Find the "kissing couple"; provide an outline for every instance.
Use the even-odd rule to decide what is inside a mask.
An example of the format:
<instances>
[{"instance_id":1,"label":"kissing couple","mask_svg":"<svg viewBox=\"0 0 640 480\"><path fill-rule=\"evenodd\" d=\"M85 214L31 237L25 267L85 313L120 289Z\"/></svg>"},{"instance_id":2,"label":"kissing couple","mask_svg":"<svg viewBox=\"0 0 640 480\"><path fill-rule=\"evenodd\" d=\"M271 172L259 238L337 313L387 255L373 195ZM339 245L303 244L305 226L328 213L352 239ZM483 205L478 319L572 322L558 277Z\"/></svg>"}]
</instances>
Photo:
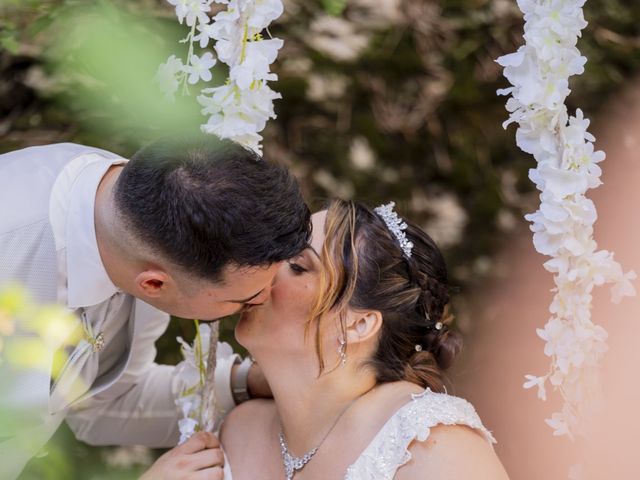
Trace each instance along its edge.
<instances>
[{"instance_id":1,"label":"kissing couple","mask_svg":"<svg viewBox=\"0 0 640 480\"><path fill-rule=\"evenodd\" d=\"M446 394L443 374L461 348L460 337L451 327L446 266L437 245L421 228L399 216L392 203L373 209L354 201L331 199L325 208L311 216L294 177L287 170L230 141L201 136L163 138L141 149L129 160L103 150L68 143L33 147L0 156L0 204L12 206L0 215L0 285L20 281L38 304L58 303L73 313L80 336L72 347L50 343L41 356L53 360L60 348L70 353L55 382L49 369L35 369L6 362L0 363L0 409L31 420L0 429L0 478L15 478L65 420L79 439L94 445L141 445L171 449L142 476L146 479L304 480L355 479L504 479L508 478L492 447L493 439L468 401ZM210 321L240 313L234 336L253 357L242 362L237 355L217 359L215 393L225 417L217 436L201 432L177 447L179 412L174 399L183 382L172 366L154 364L156 339L167 329L170 316ZM13 336L29 335L17 329Z\"/></svg>"}]
</instances>

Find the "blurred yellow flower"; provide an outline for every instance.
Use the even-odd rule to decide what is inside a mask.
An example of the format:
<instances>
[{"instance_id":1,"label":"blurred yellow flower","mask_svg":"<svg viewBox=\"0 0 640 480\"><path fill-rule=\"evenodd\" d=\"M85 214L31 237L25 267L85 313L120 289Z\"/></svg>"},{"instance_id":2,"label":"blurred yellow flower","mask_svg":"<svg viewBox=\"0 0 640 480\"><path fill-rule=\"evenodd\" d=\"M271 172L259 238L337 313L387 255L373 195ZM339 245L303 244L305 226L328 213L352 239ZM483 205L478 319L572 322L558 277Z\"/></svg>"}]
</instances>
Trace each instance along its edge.
<instances>
[{"instance_id":1,"label":"blurred yellow flower","mask_svg":"<svg viewBox=\"0 0 640 480\"><path fill-rule=\"evenodd\" d=\"M0 363L7 362L17 367L22 368L51 369L51 349L58 350L54 356L54 365L53 374L59 371L58 365L65 363L68 356L64 348L59 348L69 345L74 345L80 340L81 330L76 328L77 322L72 313L62 306L58 305L38 305L30 297L28 293L21 285L11 284L0 289L0 355Z\"/></svg>"}]
</instances>

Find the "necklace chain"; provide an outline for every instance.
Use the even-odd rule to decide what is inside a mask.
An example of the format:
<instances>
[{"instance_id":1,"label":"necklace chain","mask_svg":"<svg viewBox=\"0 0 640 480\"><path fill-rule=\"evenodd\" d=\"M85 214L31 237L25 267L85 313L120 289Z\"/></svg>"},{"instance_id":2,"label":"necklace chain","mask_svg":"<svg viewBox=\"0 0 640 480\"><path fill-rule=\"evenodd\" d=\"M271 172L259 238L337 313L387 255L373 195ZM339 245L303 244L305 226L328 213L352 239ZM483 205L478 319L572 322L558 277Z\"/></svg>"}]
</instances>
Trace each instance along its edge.
<instances>
[{"instance_id":1,"label":"necklace chain","mask_svg":"<svg viewBox=\"0 0 640 480\"><path fill-rule=\"evenodd\" d=\"M282 423L280 426L279 440L281 449L281 453L285 470L286 480L292 480L296 472L302 470L312 459L342 417L351 407L355 402L367 393L374 389L371 388L351 401L336 418L330 428L316 447L310 450L300 457L296 457L291 454L286 440Z\"/></svg>"}]
</instances>

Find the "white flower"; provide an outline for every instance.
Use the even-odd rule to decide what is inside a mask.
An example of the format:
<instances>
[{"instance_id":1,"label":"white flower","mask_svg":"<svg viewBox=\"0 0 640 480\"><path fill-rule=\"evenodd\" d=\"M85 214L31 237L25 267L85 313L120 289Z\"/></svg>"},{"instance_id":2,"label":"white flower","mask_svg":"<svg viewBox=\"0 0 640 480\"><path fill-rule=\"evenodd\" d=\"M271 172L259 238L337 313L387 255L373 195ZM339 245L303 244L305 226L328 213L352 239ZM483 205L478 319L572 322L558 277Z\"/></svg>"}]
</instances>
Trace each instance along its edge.
<instances>
[{"instance_id":1,"label":"white flower","mask_svg":"<svg viewBox=\"0 0 640 480\"><path fill-rule=\"evenodd\" d=\"M200 369L198 365L193 361L188 361L186 362L181 362L176 368L176 375L180 377L182 381L186 384L193 385L197 384L200 380Z\"/></svg>"},{"instance_id":2,"label":"white flower","mask_svg":"<svg viewBox=\"0 0 640 480\"><path fill-rule=\"evenodd\" d=\"M262 82L258 85L245 91L241 91L232 84L207 90L212 96L205 95L198 97L198 101L205 107L203 112L211 115L207 123L201 127L204 132L214 134L222 138L229 138L259 152L257 146L262 138L257 133L263 129L268 119L276 117L273 108L273 100L281 97L279 93L275 92Z\"/></svg>"},{"instance_id":3,"label":"white flower","mask_svg":"<svg viewBox=\"0 0 640 480\"><path fill-rule=\"evenodd\" d=\"M270 72L270 65L274 62L283 43L282 39L272 39L253 42L248 42L245 47L245 59L241 64L233 66L230 71L230 79L242 90L246 90L256 81L266 80L265 81L277 80L277 76Z\"/></svg>"},{"instance_id":4,"label":"white flower","mask_svg":"<svg viewBox=\"0 0 640 480\"><path fill-rule=\"evenodd\" d=\"M175 6L176 15L180 23L186 20L186 24L189 26L193 26L197 21L201 23L208 23L209 18L208 15L212 1L213 0L166 0L171 4Z\"/></svg>"},{"instance_id":5,"label":"white flower","mask_svg":"<svg viewBox=\"0 0 640 480\"><path fill-rule=\"evenodd\" d=\"M164 94L166 99L174 99L174 96L179 87L179 82L178 75L184 71L184 66L181 60L174 55L171 55L165 63L161 64L156 75L156 80L160 89Z\"/></svg>"},{"instance_id":6,"label":"white flower","mask_svg":"<svg viewBox=\"0 0 640 480\"><path fill-rule=\"evenodd\" d=\"M255 0L250 3L247 14L247 23L249 27L259 32L268 27L270 23L271 23L282 15L284 10L283 4L281 0Z\"/></svg>"},{"instance_id":7,"label":"white flower","mask_svg":"<svg viewBox=\"0 0 640 480\"><path fill-rule=\"evenodd\" d=\"M180 432L180 436L179 443L182 444L192 436L195 432L195 430L198 425L198 421L192 418L183 418L178 421L179 430Z\"/></svg>"},{"instance_id":8,"label":"white flower","mask_svg":"<svg viewBox=\"0 0 640 480\"><path fill-rule=\"evenodd\" d=\"M200 57L197 55L193 54L191 58L190 63L184 70L189 74L188 81L191 84L195 84L201 80L207 82L211 80L212 78L211 68L216 64L216 60L211 52L206 52Z\"/></svg>"},{"instance_id":9,"label":"white flower","mask_svg":"<svg viewBox=\"0 0 640 480\"><path fill-rule=\"evenodd\" d=\"M619 303L623 297L628 296L635 296L636 292L635 288L631 282L637 279L637 275L634 271L630 271L618 277L614 285L611 290L612 301L615 303Z\"/></svg>"},{"instance_id":10,"label":"white flower","mask_svg":"<svg viewBox=\"0 0 640 480\"><path fill-rule=\"evenodd\" d=\"M215 38L215 23L204 23L200 22L196 27L199 33L195 34L193 38L194 41L198 41L201 48L206 48L210 40Z\"/></svg>"},{"instance_id":11,"label":"white flower","mask_svg":"<svg viewBox=\"0 0 640 480\"><path fill-rule=\"evenodd\" d=\"M526 380L528 381L523 384L523 388L528 389L537 386L538 390L538 398L542 400L546 400L546 396L545 383L547 378L546 376L542 377L538 377L533 375L525 375Z\"/></svg>"},{"instance_id":12,"label":"white flower","mask_svg":"<svg viewBox=\"0 0 640 480\"><path fill-rule=\"evenodd\" d=\"M241 15L241 11L236 2L233 3L229 4L228 8L219 12L213 17L211 34L212 32L212 38L218 40L238 36L242 39L244 27L242 24Z\"/></svg>"},{"instance_id":13,"label":"white flower","mask_svg":"<svg viewBox=\"0 0 640 480\"><path fill-rule=\"evenodd\" d=\"M209 30L211 37L216 40L215 49L219 60L228 65L235 64L240 57L247 33L242 24L242 19L239 8L230 9L219 12L213 19L212 25Z\"/></svg>"},{"instance_id":14,"label":"white flower","mask_svg":"<svg viewBox=\"0 0 640 480\"><path fill-rule=\"evenodd\" d=\"M550 427L554 429L554 436L560 436L569 434L569 428L567 423L560 413L554 413L551 419L546 419L545 421Z\"/></svg>"},{"instance_id":15,"label":"white flower","mask_svg":"<svg viewBox=\"0 0 640 480\"><path fill-rule=\"evenodd\" d=\"M204 93L213 95L203 95L198 97L198 101L204 108L202 113L210 115L208 122L201 127L204 132L217 135L222 138L229 138L260 153L259 143L262 138L258 133L263 130L269 118L274 118L273 99L282 98L280 94L274 91L263 82L259 82L253 87L243 91L233 84L226 85L210 89L204 89Z\"/></svg>"}]
</instances>

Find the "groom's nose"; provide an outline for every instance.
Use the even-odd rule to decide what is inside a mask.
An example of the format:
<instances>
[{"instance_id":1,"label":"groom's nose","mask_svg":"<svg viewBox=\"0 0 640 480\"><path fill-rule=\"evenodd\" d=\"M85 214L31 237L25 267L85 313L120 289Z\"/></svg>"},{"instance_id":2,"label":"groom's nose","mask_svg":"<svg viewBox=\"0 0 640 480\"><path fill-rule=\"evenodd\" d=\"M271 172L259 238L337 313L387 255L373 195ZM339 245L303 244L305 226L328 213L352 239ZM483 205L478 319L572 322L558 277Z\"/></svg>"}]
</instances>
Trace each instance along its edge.
<instances>
[{"instance_id":1,"label":"groom's nose","mask_svg":"<svg viewBox=\"0 0 640 480\"><path fill-rule=\"evenodd\" d=\"M279 271L274 276L271 282L265 289L265 302L267 299L268 301L271 296L272 291L278 280L278 277Z\"/></svg>"},{"instance_id":2,"label":"groom's nose","mask_svg":"<svg viewBox=\"0 0 640 480\"><path fill-rule=\"evenodd\" d=\"M269 300L271 296L271 292L275 284L277 279L277 275L275 275L271 283L265 286L265 287L258 297L251 301L251 304L258 305L262 304Z\"/></svg>"},{"instance_id":3,"label":"groom's nose","mask_svg":"<svg viewBox=\"0 0 640 480\"><path fill-rule=\"evenodd\" d=\"M263 303L269 299L271 295L271 291L273 287L273 280L272 283L266 286L263 291L261 295L260 294L261 299L260 303ZM275 282L275 278L274 276L274 280Z\"/></svg>"}]
</instances>

